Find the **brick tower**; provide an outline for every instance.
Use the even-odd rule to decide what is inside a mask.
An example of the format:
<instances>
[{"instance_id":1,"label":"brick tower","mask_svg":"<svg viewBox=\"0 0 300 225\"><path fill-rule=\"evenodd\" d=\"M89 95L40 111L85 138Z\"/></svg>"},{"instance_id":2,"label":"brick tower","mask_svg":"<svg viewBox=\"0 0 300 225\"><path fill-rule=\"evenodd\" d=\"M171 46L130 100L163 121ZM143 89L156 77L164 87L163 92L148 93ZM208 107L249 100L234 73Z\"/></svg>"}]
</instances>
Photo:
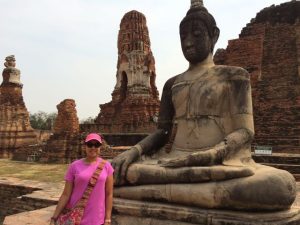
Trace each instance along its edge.
<instances>
[{"instance_id":1,"label":"brick tower","mask_svg":"<svg viewBox=\"0 0 300 225\"><path fill-rule=\"evenodd\" d=\"M141 13L133 10L125 14L121 21L118 39L118 55L117 72L116 76L117 80L112 96L112 101L108 103L100 105L101 110L95 122L103 126L102 132L114 133L123 132L131 133L146 132L150 132L154 130L156 126L154 122L159 110L159 95L155 83L156 76L155 69L155 61L150 46L150 40L145 16Z\"/></svg>"},{"instance_id":2,"label":"brick tower","mask_svg":"<svg viewBox=\"0 0 300 225\"><path fill-rule=\"evenodd\" d=\"M20 71L15 66L15 58L12 54L11 56L6 57L5 67L2 74L3 78L3 82L0 86L0 158L7 158L13 157L16 152L21 153L24 149L32 145L37 144L37 138L35 133L29 122L29 114L25 105L22 94L22 88L23 86L20 81Z\"/></svg>"}]
</instances>

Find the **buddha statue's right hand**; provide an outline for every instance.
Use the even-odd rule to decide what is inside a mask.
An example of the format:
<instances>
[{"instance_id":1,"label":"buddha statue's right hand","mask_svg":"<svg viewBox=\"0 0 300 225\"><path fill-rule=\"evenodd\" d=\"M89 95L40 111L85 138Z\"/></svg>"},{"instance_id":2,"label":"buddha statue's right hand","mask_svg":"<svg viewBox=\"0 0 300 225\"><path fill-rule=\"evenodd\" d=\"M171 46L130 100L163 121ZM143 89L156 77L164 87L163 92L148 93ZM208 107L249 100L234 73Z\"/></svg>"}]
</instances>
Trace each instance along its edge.
<instances>
[{"instance_id":1,"label":"buddha statue's right hand","mask_svg":"<svg viewBox=\"0 0 300 225\"><path fill-rule=\"evenodd\" d=\"M112 166L114 167L114 185L118 186L123 185L126 181L126 176L127 170L130 164L136 161L140 158L140 151L137 146L133 146L133 147L114 158L112 162Z\"/></svg>"},{"instance_id":2,"label":"buddha statue's right hand","mask_svg":"<svg viewBox=\"0 0 300 225\"><path fill-rule=\"evenodd\" d=\"M224 142L220 142L220 143L211 148L207 148L206 150L202 149L199 149L199 151L190 154L186 156L180 157L173 159L165 159L159 160L159 162L160 166L165 167L176 167L197 166L210 166L214 165L221 164L224 157L224 155L227 149L226 150L226 145Z\"/></svg>"}]
</instances>

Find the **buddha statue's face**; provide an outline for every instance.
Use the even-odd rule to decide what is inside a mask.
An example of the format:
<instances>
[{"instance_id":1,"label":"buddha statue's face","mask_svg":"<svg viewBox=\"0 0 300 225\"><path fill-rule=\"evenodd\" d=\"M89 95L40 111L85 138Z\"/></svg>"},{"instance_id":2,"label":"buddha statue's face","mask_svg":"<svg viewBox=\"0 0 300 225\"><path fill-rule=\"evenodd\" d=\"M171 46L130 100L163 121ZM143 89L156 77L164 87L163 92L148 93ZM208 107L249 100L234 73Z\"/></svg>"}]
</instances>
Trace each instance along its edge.
<instances>
[{"instance_id":1,"label":"buddha statue's face","mask_svg":"<svg viewBox=\"0 0 300 225\"><path fill-rule=\"evenodd\" d=\"M185 21L181 24L180 31L181 45L183 53L185 57L189 62L193 64L201 62L206 59L209 54L212 50L212 45L214 45L213 41L211 39L206 26L201 20L194 18L195 19L190 19Z\"/></svg>"},{"instance_id":2,"label":"buddha statue's face","mask_svg":"<svg viewBox=\"0 0 300 225\"><path fill-rule=\"evenodd\" d=\"M8 60L8 65L11 67L15 67L16 65L16 64L15 60L10 60L9 62Z\"/></svg>"}]
</instances>

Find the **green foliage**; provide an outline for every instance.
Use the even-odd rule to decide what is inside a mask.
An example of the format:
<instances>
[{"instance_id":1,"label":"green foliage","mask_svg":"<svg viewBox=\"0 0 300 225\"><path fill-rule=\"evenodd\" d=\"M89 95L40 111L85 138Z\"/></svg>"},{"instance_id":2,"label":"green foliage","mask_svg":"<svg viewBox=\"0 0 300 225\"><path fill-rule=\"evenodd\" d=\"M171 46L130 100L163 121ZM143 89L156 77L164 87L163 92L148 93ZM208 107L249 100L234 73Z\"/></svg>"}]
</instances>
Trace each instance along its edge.
<instances>
[{"instance_id":1,"label":"green foliage","mask_svg":"<svg viewBox=\"0 0 300 225\"><path fill-rule=\"evenodd\" d=\"M80 120L80 124L94 124L95 122L95 118L92 117L88 117L88 118Z\"/></svg>"},{"instance_id":2,"label":"green foliage","mask_svg":"<svg viewBox=\"0 0 300 225\"><path fill-rule=\"evenodd\" d=\"M53 112L54 113L48 113L41 111L38 112L33 114L30 114L30 121L32 128L36 129L45 130L51 130L52 126L53 125L55 120L57 116L57 113Z\"/></svg>"}]
</instances>

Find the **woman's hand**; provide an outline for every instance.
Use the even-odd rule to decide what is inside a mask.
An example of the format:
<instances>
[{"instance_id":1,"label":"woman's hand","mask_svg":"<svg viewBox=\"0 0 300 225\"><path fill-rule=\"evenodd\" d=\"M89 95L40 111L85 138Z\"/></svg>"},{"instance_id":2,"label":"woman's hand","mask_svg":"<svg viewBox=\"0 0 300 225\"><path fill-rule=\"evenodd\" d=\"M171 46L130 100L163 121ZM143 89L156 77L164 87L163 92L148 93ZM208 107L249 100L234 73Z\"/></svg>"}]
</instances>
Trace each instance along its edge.
<instances>
[{"instance_id":1,"label":"woman's hand","mask_svg":"<svg viewBox=\"0 0 300 225\"><path fill-rule=\"evenodd\" d=\"M105 219L105 221L104 225L111 225L111 220L109 219Z\"/></svg>"},{"instance_id":2,"label":"woman's hand","mask_svg":"<svg viewBox=\"0 0 300 225\"><path fill-rule=\"evenodd\" d=\"M50 218L49 223L49 225L55 225L56 218L55 220L52 216L52 218Z\"/></svg>"}]
</instances>

